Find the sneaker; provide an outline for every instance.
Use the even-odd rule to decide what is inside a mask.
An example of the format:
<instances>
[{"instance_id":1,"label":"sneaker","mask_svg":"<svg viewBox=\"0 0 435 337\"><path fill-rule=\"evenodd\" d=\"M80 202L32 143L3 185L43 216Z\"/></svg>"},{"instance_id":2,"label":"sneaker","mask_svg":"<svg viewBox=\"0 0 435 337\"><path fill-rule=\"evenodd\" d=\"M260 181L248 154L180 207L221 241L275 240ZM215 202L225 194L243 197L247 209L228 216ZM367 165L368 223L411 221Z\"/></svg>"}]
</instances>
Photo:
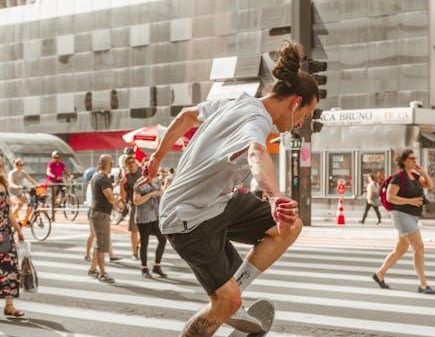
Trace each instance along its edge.
<instances>
[{"instance_id":1,"label":"sneaker","mask_svg":"<svg viewBox=\"0 0 435 337\"><path fill-rule=\"evenodd\" d=\"M139 256L137 255L132 255L131 258L131 260L136 261L140 260L139 259Z\"/></svg>"},{"instance_id":2,"label":"sneaker","mask_svg":"<svg viewBox=\"0 0 435 337\"><path fill-rule=\"evenodd\" d=\"M432 295L434 295L435 293L435 291L429 286L424 287L426 288L422 288L420 285L418 288L418 292L421 293Z\"/></svg>"},{"instance_id":3,"label":"sneaker","mask_svg":"<svg viewBox=\"0 0 435 337\"><path fill-rule=\"evenodd\" d=\"M378 222L377 225L380 226L383 224L380 222Z\"/></svg>"},{"instance_id":4,"label":"sneaker","mask_svg":"<svg viewBox=\"0 0 435 337\"><path fill-rule=\"evenodd\" d=\"M98 276L98 280L101 282L108 283L113 283L116 281L106 273L105 273L103 274L102 274Z\"/></svg>"},{"instance_id":5,"label":"sneaker","mask_svg":"<svg viewBox=\"0 0 435 337\"><path fill-rule=\"evenodd\" d=\"M113 262L118 261L122 259L122 257L117 256L114 256L110 257L110 262Z\"/></svg>"},{"instance_id":6,"label":"sneaker","mask_svg":"<svg viewBox=\"0 0 435 337\"><path fill-rule=\"evenodd\" d=\"M240 308L226 323L237 330L247 333L254 333L263 332L264 330L262 323L256 318L248 314L244 307L240 307Z\"/></svg>"},{"instance_id":7,"label":"sneaker","mask_svg":"<svg viewBox=\"0 0 435 337\"><path fill-rule=\"evenodd\" d=\"M150 273L148 268L143 268L142 271L142 277L150 279L152 278L152 275Z\"/></svg>"},{"instance_id":8,"label":"sneaker","mask_svg":"<svg viewBox=\"0 0 435 337\"><path fill-rule=\"evenodd\" d=\"M162 270L160 265L155 265L152 270L152 272L159 275L159 276L163 278L167 278L167 274L165 274Z\"/></svg>"},{"instance_id":9,"label":"sneaker","mask_svg":"<svg viewBox=\"0 0 435 337\"><path fill-rule=\"evenodd\" d=\"M88 275L93 277L98 278L99 274L97 270L93 270L89 269L88 274Z\"/></svg>"}]
</instances>

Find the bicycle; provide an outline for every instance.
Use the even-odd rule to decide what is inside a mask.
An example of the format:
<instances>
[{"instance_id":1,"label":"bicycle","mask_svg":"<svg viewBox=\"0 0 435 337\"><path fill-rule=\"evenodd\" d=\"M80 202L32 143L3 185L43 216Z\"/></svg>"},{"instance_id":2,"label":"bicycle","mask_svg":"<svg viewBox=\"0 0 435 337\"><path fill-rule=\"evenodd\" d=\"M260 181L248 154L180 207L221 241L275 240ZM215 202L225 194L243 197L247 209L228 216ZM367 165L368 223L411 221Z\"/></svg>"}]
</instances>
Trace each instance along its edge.
<instances>
[{"instance_id":1,"label":"bicycle","mask_svg":"<svg viewBox=\"0 0 435 337\"><path fill-rule=\"evenodd\" d=\"M56 209L58 208L63 210L64 217L66 220L73 221L76 219L79 213L79 209L80 205L77 197L74 193L74 185L71 183L67 185L63 184L50 184L52 189L52 193L56 193L57 194L55 198L54 208L52 210L52 220L54 221ZM57 185L60 187L59 191L55 191ZM69 190L71 187L71 191Z\"/></svg>"},{"instance_id":2,"label":"bicycle","mask_svg":"<svg viewBox=\"0 0 435 337\"><path fill-rule=\"evenodd\" d=\"M29 193L31 197L34 196L35 200L32 212L30 216L28 223L24 223L18 219L18 222L22 228L29 225L33 236L35 240L42 241L48 238L51 232L52 227L52 223L48 213L45 209L41 209L40 206L46 206L46 201L48 196L46 187L41 186L37 186L30 189ZM28 200L28 206L30 203Z\"/></svg>"}]
</instances>

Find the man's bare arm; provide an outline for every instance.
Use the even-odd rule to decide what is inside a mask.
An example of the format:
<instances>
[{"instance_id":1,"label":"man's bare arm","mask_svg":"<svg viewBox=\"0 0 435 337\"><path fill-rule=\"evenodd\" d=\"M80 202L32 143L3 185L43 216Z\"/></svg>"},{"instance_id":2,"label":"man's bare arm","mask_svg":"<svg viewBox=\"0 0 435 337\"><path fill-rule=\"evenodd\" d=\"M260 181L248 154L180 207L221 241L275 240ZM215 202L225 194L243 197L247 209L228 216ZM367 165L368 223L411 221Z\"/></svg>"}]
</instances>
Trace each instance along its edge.
<instances>
[{"instance_id":1,"label":"man's bare arm","mask_svg":"<svg viewBox=\"0 0 435 337\"><path fill-rule=\"evenodd\" d=\"M168 129L158 147L156 151L152 154L148 163L148 176L152 178L156 175L160 162L163 159L167 152L169 152L175 142L181 137L188 131L192 128L199 125L198 115L199 113L198 107L190 107L182 110L177 116L171 123L168 128Z\"/></svg>"}]
</instances>

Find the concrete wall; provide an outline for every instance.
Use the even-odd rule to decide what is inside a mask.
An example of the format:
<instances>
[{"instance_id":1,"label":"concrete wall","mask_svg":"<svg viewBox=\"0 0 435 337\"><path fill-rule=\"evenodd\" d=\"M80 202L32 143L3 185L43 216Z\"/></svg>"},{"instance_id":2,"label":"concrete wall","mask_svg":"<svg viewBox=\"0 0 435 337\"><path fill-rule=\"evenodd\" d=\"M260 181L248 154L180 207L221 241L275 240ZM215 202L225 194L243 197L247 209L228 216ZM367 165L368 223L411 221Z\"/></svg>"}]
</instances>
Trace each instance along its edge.
<instances>
[{"instance_id":1,"label":"concrete wall","mask_svg":"<svg viewBox=\"0 0 435 337\"><path fill-rule=\"evenodd\" d=\"M254 73L256 64L253 59L260 59L262 53L274 50L290 35L272 35L270 29L291 25L291 0L76 0L44 0L31 5L0 9L0 131L13 131L63 133L113 129L132 129L139 126L159 123L167 125L180 108L170 108L179 99L184 104L195 103L206 98L212 84L210 74L213 58L238 55L241 70ZM328 80L328 99L321 103L326 108L339 106L345 109L394 106L403 106L412 100L421 100L428 105L429 58L428 43L428 0L314 0L315 58L326 58L329 63ZM92 93L92 111L87 111L86 95ZM117 106L111 104L111 90L116 90ZM14 1L0 2L5 5Z\"/></svg>"}]
</instances>

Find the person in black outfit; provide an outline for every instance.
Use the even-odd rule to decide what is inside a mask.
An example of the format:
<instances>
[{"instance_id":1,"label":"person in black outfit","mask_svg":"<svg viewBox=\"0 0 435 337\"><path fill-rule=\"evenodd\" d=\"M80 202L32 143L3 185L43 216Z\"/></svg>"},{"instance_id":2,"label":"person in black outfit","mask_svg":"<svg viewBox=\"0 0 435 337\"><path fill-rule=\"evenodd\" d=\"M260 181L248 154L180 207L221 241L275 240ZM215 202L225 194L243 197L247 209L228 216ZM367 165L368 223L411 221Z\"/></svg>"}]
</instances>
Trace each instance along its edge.
<instances>
[{"instance_id":1,"label":"person in black outfit","mask_svg":"<svg viewBox=\"0 0 435 337\"><path fill-rule=\"evenodd\" d=\"M392 205L392 209L391 213L394 225L399 232L399 238L393 251L387 256L382 265L373 276L374 281L382 288L387 289L390 287L384 282L384 277L386 273L407 251L410 245L414 253L414 264L416 272L420 282L418 289L418 293L431 294L435 294L435 291L427 284L427 280L425 275L424 256L424 246L420 231L418 227L418 220L422 214L422 207L425 200L423 188L433 189L434 185L431 178L416 162L416 157L412 150L405 150L398 159L398 164L401 170L392 177L387 189L387 200Z\"/></svg>"},{"instance_id":2,"label":"person in black outfit","mask_svg":"<svg viewBox=\"0 0 435 337\"><path fill-rule=\"evenodd\" d=\"M158 244L155 256L155 263L153 267L152 272L157 274L161 277L166 278L167 276L162 270L161 265L160 265L165 247L166 243L166 237L160 232L158 219L159 217L159 200L162 192L157 184L152 182L146 177L141 177L136 183L134 187L133 201L136 207L136 223L139 230L141 243L140 248L140 255L142 267L142 273L143 277L150 278L152 277L147 266L147 251L150 234L156 236L158 240Z\"/></svg>"},{"instance_id":3,"label":"person in black outfit","mask_svg":"<svg viewBox=\"0 0 435 337\"><path fill-rule=\"evenodd\" d=\"M121 199L126 203L130 204L130 209L129 224L128 229L131 235L132 260L139 260L138 253L138 228L135 221L135 214L136 208L133 202L133 198L134 186L136 182L142 175L135 158L132 155L127 157L125 161L126 173L122 179L120 184L121 190Z\"/></svg>"}]
</instances>

